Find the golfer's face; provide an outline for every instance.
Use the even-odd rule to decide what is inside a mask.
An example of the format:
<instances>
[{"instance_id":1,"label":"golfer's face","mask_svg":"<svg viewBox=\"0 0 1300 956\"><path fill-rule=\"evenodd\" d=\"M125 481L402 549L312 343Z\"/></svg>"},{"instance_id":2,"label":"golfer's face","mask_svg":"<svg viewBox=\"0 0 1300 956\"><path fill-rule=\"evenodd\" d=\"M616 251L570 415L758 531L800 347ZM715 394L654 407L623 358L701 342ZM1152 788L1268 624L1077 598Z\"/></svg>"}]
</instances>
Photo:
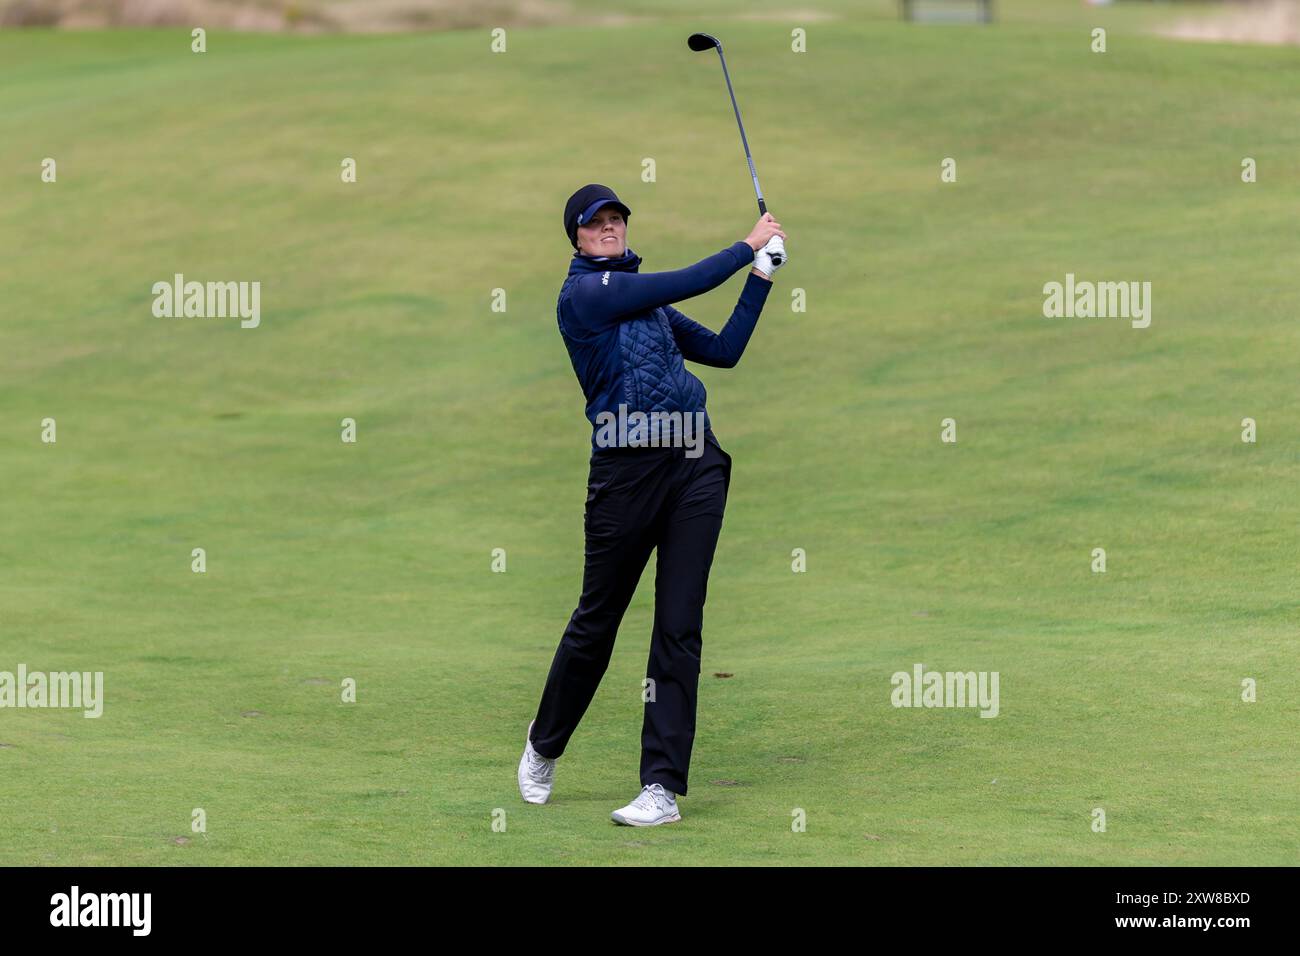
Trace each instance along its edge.
<instances>
[{"instance_id":1,"label":"golfer's face","mask_svg":"<svg viewBox=\"0 0 1300 956\"><path fill-rule=\"evenodd\" d=\"M626 246L626 223L619 210L610 205L597 210L588 224L578 226L577 234L580 252L590 256L620 256L624 254Z\"/></svg>"}]
</instances>

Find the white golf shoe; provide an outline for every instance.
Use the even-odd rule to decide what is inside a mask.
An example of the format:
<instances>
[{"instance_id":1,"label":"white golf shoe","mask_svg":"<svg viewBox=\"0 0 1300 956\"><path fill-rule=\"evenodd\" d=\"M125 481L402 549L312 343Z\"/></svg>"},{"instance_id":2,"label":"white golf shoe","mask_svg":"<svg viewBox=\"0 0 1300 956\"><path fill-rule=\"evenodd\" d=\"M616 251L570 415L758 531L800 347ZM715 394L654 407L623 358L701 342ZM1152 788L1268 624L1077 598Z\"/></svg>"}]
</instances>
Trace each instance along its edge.
<instances>
[{"instance_id":1,"label":"white golf shoe","mask_svg":"<svg viewBox=\"0 0 1300 956\"><path fill-rule=\"evenodd\" d=\"M530 722L526 738L526 746L518 768L518 782L521 795L526 802L537 804L544 804L549 800L552 790L556 760L545 758L536 753L531 743L532 722Z\"/></svg>"},{"instance_id":2,"label":"white golf shoe","mask_svg":"<svg viewBox=\"0 0 1300 956\"><path fill-rule=\"evenodd\" d=\"M665 790L660 783L644 786L639 796L628 805L612 812L611 817L616 823L632 826L652 826L679 821L681 817L676 802L674 794Z\"/></svg>"}]
</instances>

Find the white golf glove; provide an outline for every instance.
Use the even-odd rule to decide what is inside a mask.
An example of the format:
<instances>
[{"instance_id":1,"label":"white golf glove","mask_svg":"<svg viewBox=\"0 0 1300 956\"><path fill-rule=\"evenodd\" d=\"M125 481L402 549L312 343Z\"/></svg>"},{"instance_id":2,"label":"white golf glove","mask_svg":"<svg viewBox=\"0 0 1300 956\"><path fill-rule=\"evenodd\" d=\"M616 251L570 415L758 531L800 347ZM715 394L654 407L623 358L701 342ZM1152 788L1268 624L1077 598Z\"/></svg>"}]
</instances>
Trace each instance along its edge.
<instances>
[{"instance_id":1,"label":"white golf glove","mask_svg":"<svg viewBox=\"0 0 1300 956\"><path fill-rule=\"evenodd\" d=\"M757 269L770 280L776 271L788 261L788 255L785 249L783 239L779 236L772 236L765 246L756 252L753 267Z\"/></svg>"}]
</instances>

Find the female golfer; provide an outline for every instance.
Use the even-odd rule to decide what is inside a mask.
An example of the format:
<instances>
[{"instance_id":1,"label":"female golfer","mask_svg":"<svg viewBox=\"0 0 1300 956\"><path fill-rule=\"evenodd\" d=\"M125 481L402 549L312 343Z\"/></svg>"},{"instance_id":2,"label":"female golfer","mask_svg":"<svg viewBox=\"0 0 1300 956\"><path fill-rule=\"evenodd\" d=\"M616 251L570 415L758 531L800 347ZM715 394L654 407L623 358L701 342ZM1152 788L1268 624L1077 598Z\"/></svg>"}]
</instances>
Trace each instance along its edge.
<instances>
[{"instance_id":1,"label":"female golfer","mask_svg":"<svg viewBox=\"0 0 1300 956\"><path fill-rule=\"evenodd\" d=\"M759 219L749 236L683 270L639 275L640 258L625 245L629 208L607 187L592 183L576 191L566 204L564 226L574 254L556 304L559 329L585 397L593 432L585 515L585 566L582 593L556 652L517 772L521 796L530 803L546 803L551 794L555 766L591 701L610 660L617 630L652 550L657 549L654 622L645 685L639 796L611 815L616 823L648 827L681 820L675 796L685 794L694 733L707 579L723 517L732 462L709 428L704 385L684 367L684 360L725 368L736 366L752 334L778 267L764 246L785 232L769 213ZM752 264L738 302L723 331L716 334L677 311L671 303L701 295Z\"/></svg>"}]
</instances>

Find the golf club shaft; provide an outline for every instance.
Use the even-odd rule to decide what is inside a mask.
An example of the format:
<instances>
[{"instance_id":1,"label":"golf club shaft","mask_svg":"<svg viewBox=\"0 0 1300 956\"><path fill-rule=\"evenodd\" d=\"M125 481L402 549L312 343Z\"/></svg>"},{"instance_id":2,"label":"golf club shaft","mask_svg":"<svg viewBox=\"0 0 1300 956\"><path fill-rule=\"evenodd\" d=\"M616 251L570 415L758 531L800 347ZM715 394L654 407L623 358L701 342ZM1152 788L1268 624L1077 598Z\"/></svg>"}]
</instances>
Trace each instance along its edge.
<instances>
[{"instance_id":1,"label":"golf club shaft","mask_svg":"<svg viewBox=\"0 0 1300 956\"><path fill-rule=\"evenodd\" d=\"M765 215L767 211L750 149L748 145L743 125L722 50L720 43L717 48L724 75L724 79L726 83L733 107L755 191L760 215Z\"/></svg>"},{"instance_id":2,"label":"golf club shaft","mask_svg":"<svg viewBox=\"0 0 1300 956\"><path fill-rule=\"evenodd\" d=\"M768 215L767 209L745 132L720 41L716 37L702 33L696 33L688 37L688 45L691 50L699 52L712 48L717 50L740 134L756 196L760 217ZM783 243L778 241L775 248L767 251L774 266L780 266L786 259ZM775 235L769 242L776 240Z\"/></svg>"}]
</instances>

